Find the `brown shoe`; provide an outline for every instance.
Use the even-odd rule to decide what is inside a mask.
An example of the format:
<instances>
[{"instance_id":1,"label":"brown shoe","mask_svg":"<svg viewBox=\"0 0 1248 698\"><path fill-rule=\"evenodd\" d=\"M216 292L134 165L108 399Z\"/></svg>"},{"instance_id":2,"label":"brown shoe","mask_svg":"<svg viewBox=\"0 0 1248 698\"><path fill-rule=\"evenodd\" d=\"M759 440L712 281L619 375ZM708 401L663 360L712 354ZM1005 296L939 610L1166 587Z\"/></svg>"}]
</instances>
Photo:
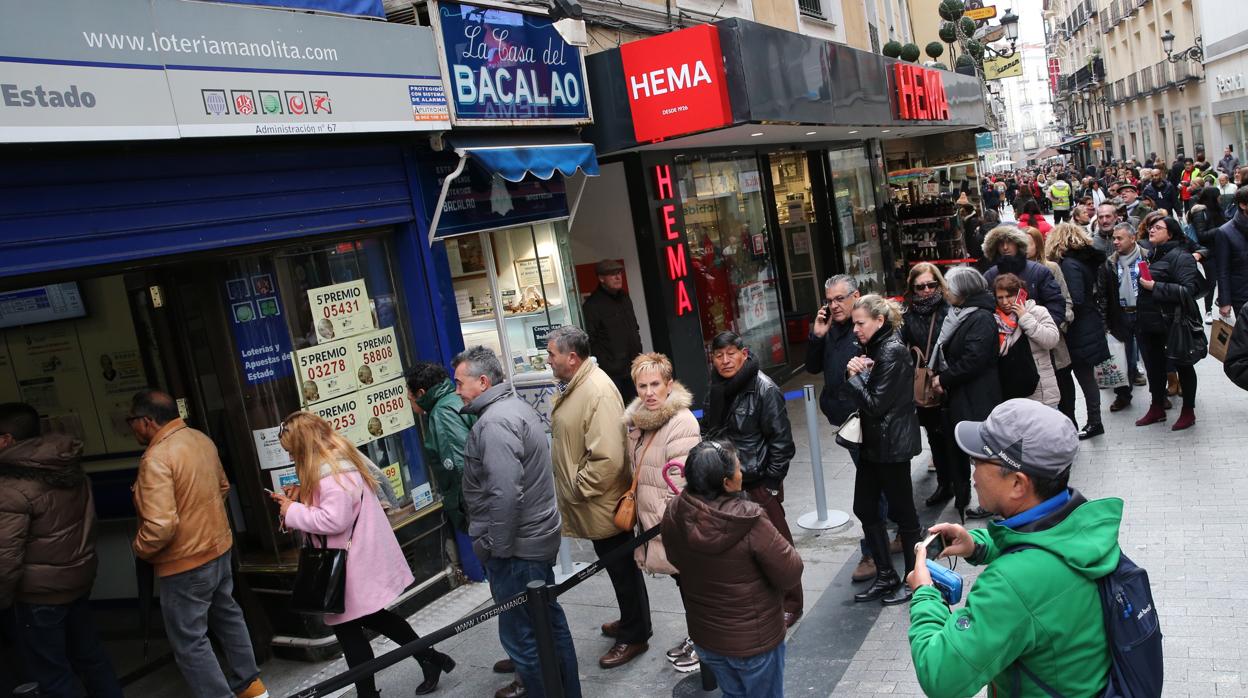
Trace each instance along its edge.
<instances>
[{"instance_id":1,"label":"brown shoe","mask_svg":"<svg viewBox=\"0 0 1248 698\"><path fill-rule=\"evenodd\" d=\"M612 638L616 638L618 635L620 620L617 620L602 624L601 631L604 636Z\"/></svg>"},{"instance_id":2,"label":"brown shoe","mask_svg":"<svg viewBox=\"0 0 1248 698\"><path fill-rule=\"evenodd\" d=\"M516 669L513 661L509 658L501 659L493 665L493 672L503 674L515 673Z\"/></svg>"},{"instance_id":3,"label":"brown shoe","mask_svg":"<svg viewBox=\"0 0 1248 698\"><path fill-rule=\"evenodd\" d=\"M889 552L892 554L898 554L902 552L902 546L899 532L894 537L889 546Z\"/></svg>"},{"instance_id":4,"label":"brown shoe","mask_svg":"<svg viewBox=\"0 0 1248 698\"><path fill-rule=\"evenodd\" d=\"M877 573L876 566L872 558L868 555L864 555L856 567L851 576L852 582L860 582L870 580L875 578Z\"/></svg>"},{"instance_id":5,"label":"brown shoe","mask_svg":"<svg viewBox=\"0 0 1248 698\"><path fill-rule=\"evenodd\" d=\"M527 695L527 691L520 680L516 679L511 683L506 686L495 693L495 698L522 698Z\"/></svg>"},{"instance_id":6,"label":"brown shoe","mask_svg":"<svg viewBox=\"0 0 1248 698\"><path fill-rule=\"evenodd\" d=\"M635 643L629 644L621 643L617 643L612 646L610 650L599 659L599 666L604 669L609 669L622 666L646 651L648 648L648 643Z\"/></svg>"},{"instance_id":7,"label":"brown shoe","mask_svg":"<svg viewBox=\"0 0 1248 698\"><path fill-rule=\"evenodd\" d=\"M1124 399L1121 397L1117 397L1110 406L1110 411L1115 412L1127 409L1131 403L1131 399Z\"/></svg>"},{"instance_id":8,"label":"brown shoe","mask_svg":"<svg viewBox=\"0 0 1248 698\"><path fill-rule=\"evenodd\" d=\"M1172 397L1179 395L1181 388L1179 378L1177 373L1167 373L1167 395Z\"/></svg>"}]
</instances>

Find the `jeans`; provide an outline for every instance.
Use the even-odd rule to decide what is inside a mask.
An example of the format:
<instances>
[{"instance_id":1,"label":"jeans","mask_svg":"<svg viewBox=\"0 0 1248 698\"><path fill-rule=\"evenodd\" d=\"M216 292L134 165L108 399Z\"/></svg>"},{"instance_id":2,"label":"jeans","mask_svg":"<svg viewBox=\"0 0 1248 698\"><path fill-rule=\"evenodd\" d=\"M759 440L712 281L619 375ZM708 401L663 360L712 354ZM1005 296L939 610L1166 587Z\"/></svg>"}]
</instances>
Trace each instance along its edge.
<instances>
[{"instance_id":1,"label":"jeans","mask_svg":"<svg viewBox=\"0 0 1248 698\"><path fill-rule=\"evenodd\" d=\"M259 675L247 626L241 609L233 598L233 578L231 566L231 556L228 552L212 561L187 571L160 578L160 605L166 633L178 666L192 694L198 698L231 698L246 689ZM209 630L216 638L228 665L228 676L218 661L208 637Z\"/></svg>"},{"instance_id":2,"label":"jeans","mask_svg":"<svg viewBox=\"0 0 1248 698\"><path fill-rule=\"evenodd\" d=\"M749 499L759 504L782 537L792 545L793 539L782 504L784 499L783 484L776 495L772 495L762 483L746 486L744 490ZM786 613L792 613L800 616L804 611L804 595L800 580L794 587L784 590L783 606Z\"/></svg>"},{"instance_id":3,"label":"jeans","mask_svg":"<svg viewBox=\"0 0 1248 698\"><path fill-rule=\"evenodd\" d=\"M333 630L342 647L345 659L349 668L362 664L374 658L374 654L364 631L367 629L384 636L401 646L419 639L419 637L404 618L389 610L384 609L365 616L333 626ZM357 698L375 698L380 695L376 687L374 676L371 675L356 682ZM435 660L437 655L433 648L427 648L413 657L419 661L429 662Z\"/></svg>"},{"instance_id":4,"label":"jeans","mask_svg":"<svg viewBox=\"0 0 1248 698\"><path fill-rule=\"evenodd\" d=\"M625 644L645 643L652 633L649 601L644 576L631 555L626 555L606 568L614 590L620 613L620 622L616 641ZM636 536L632 530L604 539L592 541L596 556L601 558L617 548L630 546Z\"/></svg>"},{"instance_id":5,"label":"jeans","mask_svg":"<svg viewBox=\"0 0 1248 698\"><path fill-rule=\"evenodd\" d=\"M522 605L499 615L499 637L505 651L515 664L517 677L521 680L529 696L540 698L545 696L534 629L527 608ZM538 561L515 558L490 558L486 565L491 593L496 603L526 591L528 581L541 581L549 585L554 585L553 565L555 560ZM556 653L560 664L564 695L568 698L580 698L581 694L576 653L564 611L553 598L549 608Z\"/></svg>"},{"instance_id":6,"label":"jeans","mask_svg":"<svg viewBox=\"0 0 1248 698\"><path fill-rule=\"evenodd\" d=\"M39 685L39 694L44 698L78 698L83 695L78 684L79 679L91 698L123 698L122 690L91 619L88 601L85 596L68 604L29 604L16 601L14 608L16 619L16 637L26 674Z\"/></svg>"},{"instance_id":7,"label":"jeans","mask_svg":"<svg viewBox=\"0 0 1248 698\"><path fill-rule=\"evenodd\" d=\"M709 667L714 675L724 698L784 698L783 679L785 652L785 645L782 641L776 648L765 653L743 658L716 654L695 643L696 652L703 665Z\"/></svg>"}]
</instances>

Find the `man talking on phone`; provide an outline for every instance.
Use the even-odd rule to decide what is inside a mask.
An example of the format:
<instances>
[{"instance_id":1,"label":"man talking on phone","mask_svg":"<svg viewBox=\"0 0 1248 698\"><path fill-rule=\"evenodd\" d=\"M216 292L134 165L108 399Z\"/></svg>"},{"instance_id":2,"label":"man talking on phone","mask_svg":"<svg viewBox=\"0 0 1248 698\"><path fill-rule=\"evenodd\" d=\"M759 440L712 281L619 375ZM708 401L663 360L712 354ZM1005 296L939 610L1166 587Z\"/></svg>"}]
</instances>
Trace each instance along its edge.
<instances>
[{"instance_id":1,"label":"man talking on phone","mask_svg":"<svg viewBox=\"0 0 1248 698\"><path fill-rule=\"evenodd\" d=\"M982 505L1006 518L970 532L955 523L943 523L930 527L946 544L940 557L962 557L975 566L985 566L960 609L952 612L932 583L923 550L907 580L914 592L911 603L909 639L918 681L927 696L971 696L991 682L989 695L1033 697L1047 696L1036 678L1063 696L1099 696L1107 684L1110 658L1097 582L1116 568L1121 553L1117 540L1124 502L1116 498L1089 500L1068 485L1070 469L1080 446L1075 426L1059 412L1029 399L1013 399L998 405L984 422L963 421L955 429L956 444L974 460L973 482Z\"/></svg>"}]
</instances>

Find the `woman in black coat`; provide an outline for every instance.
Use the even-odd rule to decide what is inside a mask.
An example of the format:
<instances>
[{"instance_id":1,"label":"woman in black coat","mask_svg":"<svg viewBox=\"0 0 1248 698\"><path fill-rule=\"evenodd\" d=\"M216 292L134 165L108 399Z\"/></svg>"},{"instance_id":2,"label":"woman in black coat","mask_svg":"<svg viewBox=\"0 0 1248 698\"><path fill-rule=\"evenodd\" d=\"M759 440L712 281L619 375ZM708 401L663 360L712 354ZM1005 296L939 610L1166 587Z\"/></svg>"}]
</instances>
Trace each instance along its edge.
<instances>
[{"instance_id":1,"label":"woman in black coat","mask_svg":"<svg viewBox=\"0 0 1248 698\"><path fill-rule=\"evenodd\" d=\"M915 367L927 367L933 349L949 307L945 297L947 290L944 278L939 268L929 262L920 262L911 268L908 278L902 337L916 359ZM947 455L949 446L943 429L940 406L921 407L916 405L919 422L926 432L927 440L937 475L937 490L924 501L927 506L935 506L954 497L953 476Z\"/></svg>"},{"instance_id":2,"label":"woman in black coat","mask_svg":"<svg viewBox=\"0 0 1248 698\"><path fill-rule=\"evenodd\" d=\"M1141 277L1137 309L1140 350L1144 360L1152 402L1148 411L1135 425L1142 426L1165 421L1167 340L1175 314L1180 312L1184 288L1193 302L1202 284L1199 269L1178 221L1170 216L1153 222L1147 231L1152 247L1148 264L1151 280ZM1188 428L1195 424L1194 404L1197 386L1197 376L1193 365L1176 365L1183 399L1183 406L1179 418L1171 428L1176 431Z\"/></svg>"},{"instance_id":3,"label":"woman in black coat","mask_svg":"<svg viewBox=\"0 0 1248 698\"><path fill-rule=\"evenodd\" d=\"M1072 223L1063 223L1056 226L1046 240L1046 257L1060 266L1071 298L1074 316L1065 333L1065 342L1071 358L1071 369L1083 392L1088 413L1085 425L1079 432L1079 438L1083 440L1104 434L1100 408L1100 390L1096 380L1095 367L1110 358L1104 322L1097 301L1095 292L1099 269L1105 264L1106 255L1096 248L1086 230ZM1077 426L1073 386L1058 384L1061 391L1059 409Z\"/></svg>"},{"instance_id":4,"label":"woman in black coat","mask_svg":"<svg viewBox=\"0 0 1248 698\"><path fill-rule=\"evenodd\" d=\"M947 299L951 306L941 326L931 362L932 369L936 372L936 386L944 395L942 412L944 432L952 436L956 424L962 421L984 421L997 404L1002 401L997 369L998 353L998 331L994 316L995 300L983 275L970 267L956 267L946 275ZM952 475L956 509L963 520L970 500L970 460L949 437L947 452ZM986 513L979 509L974 514L981 515Z\"/></svg>"},{"instance_id":5,"label":"woman in black coat","mask_svg":"<svg viewBox=\"0 0 1248 698\"><path fill-rule=\"evenodd\" d=\"M855 333L866 355L852 358L847 367L848 378L841 391L856 404L861 424L862 440L855 480L854 509L864 528L864 535L877 569L876 576L870 587L854 596L858 603L880 599L886 606L908 602L912 593L893 566L889 549L889 539L879 505L881 494L887 499L889 518L896 520L907 571L912 569L915 561L915 547L920 541L920 526L913 500L910 460L921 451L918 421L913 398L914 369L909 352L899 333L902 326L902 315L898 305L872 293L856 301L851 314Z\"/></svg>"},{"instance_id":6,"label":"woman in black coat","mask_svg":"<svg viewBox=\"0 0 1248 698\"><path fill-rule=\"evenodd\" d=\"M1216 186L1207 186L1199 190L1194 199L1195 203L1187 214L1187 220L1192 226L1197 238L1197 245L1205 251L1215 250L1216 232L1227 220L1219 203L1220 191ZM1199 260L1207 280L1206 287L1207 293L1204 304L1207 319L1212 320L1212 311L1215 298L1217 270L1213 260L1206 255Z\"/></svg>"}]
</instances>

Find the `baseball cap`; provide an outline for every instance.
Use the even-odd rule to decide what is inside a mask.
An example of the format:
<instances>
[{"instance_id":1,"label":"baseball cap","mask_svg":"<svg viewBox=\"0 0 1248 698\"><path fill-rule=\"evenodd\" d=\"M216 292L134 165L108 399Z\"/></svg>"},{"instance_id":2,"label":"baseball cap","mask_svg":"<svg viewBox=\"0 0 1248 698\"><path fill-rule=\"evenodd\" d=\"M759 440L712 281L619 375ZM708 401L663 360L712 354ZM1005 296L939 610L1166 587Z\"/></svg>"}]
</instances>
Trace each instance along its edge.
<instances>
[{"instance_id":1,"label":"baseball cap","mask_svg":"<svg viewBox=\"0 0 1248 698\"><path fill-rule=\"evenodd\" d=\"M1072 422L1059 411L1034 400L1019 398L1006 401L995 407L986 421L962 421L955 426L955 440L960 449L972 457L983 460L995 460L1012 469L1042 478L1055 478L1069 469L1078 451L1079 442L1077 432Z\"/></svg>"},{"instance_id":2,"label":"baseball cap","mask_svg":"<svg viewBox=\"0 0 1248 698\"><path fill-rule=\"evenodd\" d=\"M596 275L609 275L621 270L625 267L619 261L610 259L604 259L596 264Z\"/></svg>"}]
</instances>

